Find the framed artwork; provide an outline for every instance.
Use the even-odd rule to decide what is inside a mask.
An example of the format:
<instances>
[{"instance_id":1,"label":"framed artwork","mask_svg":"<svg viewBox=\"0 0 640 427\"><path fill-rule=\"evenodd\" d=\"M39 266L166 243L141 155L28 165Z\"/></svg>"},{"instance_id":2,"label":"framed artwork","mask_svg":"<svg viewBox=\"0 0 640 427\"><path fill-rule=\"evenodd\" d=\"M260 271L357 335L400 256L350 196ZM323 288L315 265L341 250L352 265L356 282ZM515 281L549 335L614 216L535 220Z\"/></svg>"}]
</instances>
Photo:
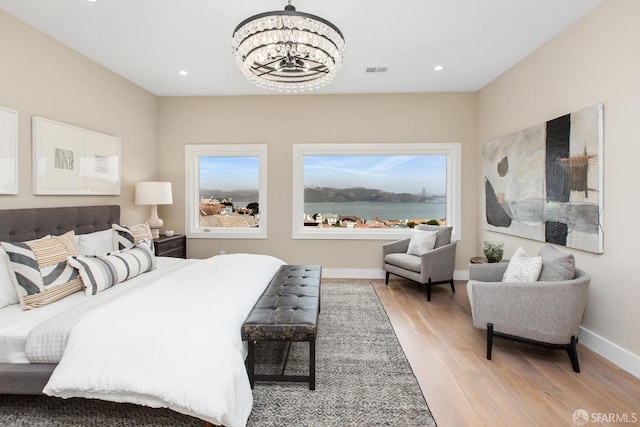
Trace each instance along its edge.
<instances>
[{"instance_id":1,"label":"framed artwork","mask_svg":"<svg viewBox=\"0 0 640 427\"><path fill-rule=\"evenodd\" d=\"M18 112L7 108L0 107L0 194L18 194Z\"/></svg>"},{"instance_id":2,"label":"framed artwork","mask_svg":"<svg viewBox=\"0 0 640 427\"><path fill-rule=\"evenodd\" d=\"M590 107L547 121L507 136L486 142L483 148L483 165L485 196L485 228L488 230L560 245L596 253L603 253L603 231L602 227L603 201L603 104L597 104Z\"/></svg>"},{"instance_id":3,"label":"framed artwork","mask_svg":"<svg viewBox=\"0 0 640 427\"><path fill-rule=\"evenodd\" d=\"M33 156L34 194L41 195L119 195L121 182L120 173L120 161L121 143L120 138L38 117L33 117Z\"/></svg>"}]
</instances>

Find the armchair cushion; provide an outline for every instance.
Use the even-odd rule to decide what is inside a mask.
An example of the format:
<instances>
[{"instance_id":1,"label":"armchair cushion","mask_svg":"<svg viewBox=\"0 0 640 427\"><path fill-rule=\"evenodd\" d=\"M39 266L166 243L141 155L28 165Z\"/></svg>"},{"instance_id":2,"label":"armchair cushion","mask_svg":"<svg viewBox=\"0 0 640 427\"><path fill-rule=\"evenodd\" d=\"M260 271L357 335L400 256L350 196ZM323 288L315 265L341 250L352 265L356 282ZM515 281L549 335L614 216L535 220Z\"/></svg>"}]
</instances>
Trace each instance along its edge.
<instances>
[{"instance_id":1,"label":"armchair cushion","mask_svg":"<svg viewBox=\"0 0 640 427\"><path fill-rule=\"evenodd\" d=\"M417 256L404 253L392 253L385 256L384 259L385 263L388 264L418 273L420 273L421 269L421 258Z\"/></svg>"},{"instance_id":2,"label":"armchair cushion","mask_svg":"<svg viewBox=\"0 0 640 427\"><path fill-rule=\"evenodd\" d=\"M539 250L538 254L542 259L542 268L539 279L541 281L547 281L570 280L575 278L575 260L573 254L565 253L558 250L554 247L550 245L546 245Z\"/></svg>"},{"instance_id":3,"label":"armchair cushion","mask_svg":"<svg viewBox=\"0 0 640 427\"><path fill-rule=\"evenodd\" d=\"M427 231L416 229L412 229L409 244L406 254L420 256L434 249L435 244L438 232L436 231Z\"/></svg>"}]
</instances>

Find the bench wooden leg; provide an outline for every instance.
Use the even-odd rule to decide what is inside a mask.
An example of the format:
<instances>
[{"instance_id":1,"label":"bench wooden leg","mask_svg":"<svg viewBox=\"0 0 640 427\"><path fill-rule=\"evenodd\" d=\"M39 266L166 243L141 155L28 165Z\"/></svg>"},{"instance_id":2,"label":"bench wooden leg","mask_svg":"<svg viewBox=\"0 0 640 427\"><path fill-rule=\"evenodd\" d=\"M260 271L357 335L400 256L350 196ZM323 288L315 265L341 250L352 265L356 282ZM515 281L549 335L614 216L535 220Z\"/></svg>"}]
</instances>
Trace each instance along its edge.
<instances>
[{"instance_id":1,"label":"bench wooden leg","mask_svg":"<svg viewBox=\"0 0 640 427\"><path fill-rule=\"evenodd\" d=\"M316 355L315 342L315 338L311 338L309 342L310 350L309 355L310 359L309 370L309 390L315 390L315 375Z\"/></svg>"},{"instance_id":2,"label":"bench wooden leg","mask_svg":"<svg viewBox=\"0 0 640 427\"><path fill-rule=\"evenodd\" d=\"M247 367L247 371L250 383L251 389L253 389L255 384L255 374L254 370L255 366L255 342L252 340L248 340L248 346Z\"/></svg>"}]
</instances>

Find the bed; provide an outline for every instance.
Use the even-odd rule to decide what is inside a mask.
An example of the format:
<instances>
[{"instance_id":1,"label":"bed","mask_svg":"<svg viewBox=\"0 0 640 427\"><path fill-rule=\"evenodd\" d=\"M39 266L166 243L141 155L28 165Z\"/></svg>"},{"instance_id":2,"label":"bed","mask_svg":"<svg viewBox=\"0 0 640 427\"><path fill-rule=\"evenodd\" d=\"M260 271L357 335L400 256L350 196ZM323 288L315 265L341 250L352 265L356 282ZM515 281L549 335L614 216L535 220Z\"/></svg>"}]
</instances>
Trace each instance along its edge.
<instances>
[{"instance_id":1,"label":"bed","mask_svg":"<svg viewBox=\"0 0 640 427\"><path fill-rule=\"evenodd\" d=\"M133 403L154 407L166 407L217 425L244 426L251 411L252 395L244 364L247 351L240 334L241 324L283 261L264 255L233 254L202 260L153 257L156 268L90 296L77 292L44 306L25 311L15 304L0 308L0 394L44 394L60 397L80 397ZM63 235L71 230L78 235L101 234L119 222L120 206L102 206L0 210L0 242L22 242L50 235Z\"/></svg>"}]
</instances>

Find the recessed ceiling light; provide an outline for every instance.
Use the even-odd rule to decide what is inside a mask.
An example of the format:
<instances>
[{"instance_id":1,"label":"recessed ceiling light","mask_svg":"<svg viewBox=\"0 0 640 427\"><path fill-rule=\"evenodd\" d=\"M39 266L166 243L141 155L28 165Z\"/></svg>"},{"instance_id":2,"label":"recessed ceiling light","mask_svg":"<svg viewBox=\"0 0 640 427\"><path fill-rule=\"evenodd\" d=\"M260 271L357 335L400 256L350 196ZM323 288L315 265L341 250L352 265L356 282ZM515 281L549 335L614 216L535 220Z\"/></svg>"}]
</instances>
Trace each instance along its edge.
<instances>
[{"instance_id":1,"label":"recessed ceiling light","mask_svg":"<svg viewBox=\"0 0 640 427\"><path fill-rule=\"evenodd\" d=\"M437 65L433 67L434 71L442 71L445 67L442 65Z\"/></svg>"},{"instance_id":2,"label":"recessed ceiling light","mask_svg":"<svg viewBox=\"0 0 640 427\"><path fill-rule=\"evenodd\" d=\"M184 70L178 70L178 74L182 76L187 76L189 74L188 71Z\"/></svg>"},{"instance_id":3,"label":"recessed ceiling light","mask_svg":"<svg viewBox=\"0 0 640 427\"><path fill-rule=\"evenodd\" d=\"M90 2L95 3L99 2L99 0L87 0Z\"/></svg>"}]
</instances>

